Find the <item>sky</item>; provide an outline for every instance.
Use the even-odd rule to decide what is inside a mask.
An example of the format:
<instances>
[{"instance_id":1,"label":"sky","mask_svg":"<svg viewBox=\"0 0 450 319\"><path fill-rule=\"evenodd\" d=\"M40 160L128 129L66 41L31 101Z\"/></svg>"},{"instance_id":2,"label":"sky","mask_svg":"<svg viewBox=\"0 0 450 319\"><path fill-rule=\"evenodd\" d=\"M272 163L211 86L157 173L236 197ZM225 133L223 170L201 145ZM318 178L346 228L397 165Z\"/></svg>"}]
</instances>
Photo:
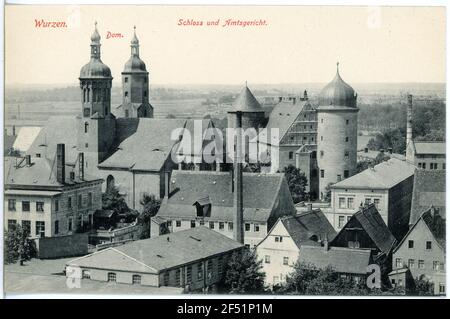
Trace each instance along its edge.
<instances>
[{"instance_id":1,"label":"sky","mask_svg":"<svg viewBox=\"0 0 450 319\"><path fill-rule=\"evenodd\" d=\"M336 62L339 61L340 74L347 83L426 82L446 82L445 48L445 7L411 7L265 6L104 6L48 6L6 5L5 10L5 85L24 84L78 84L79 71L90 59L90 38L97 20L102 44L102 61L111 68L115 86L119 84L124 64L130 56L130 43L135 25L140 44L140 57L147 65L151 84L241 84L247 81L251 84L302 83L322 83L330 81L336 72ZM222 27L226 19L252 21L266 20L266 25ZM36 28L36 20L66 22L67 28ZM202 21L204 26L190 26L178 25L180 19ZM219 20L219 25L207 26L205 22ZM124 36L107 38L108 32Z\"/></svg>"}]
</instances>

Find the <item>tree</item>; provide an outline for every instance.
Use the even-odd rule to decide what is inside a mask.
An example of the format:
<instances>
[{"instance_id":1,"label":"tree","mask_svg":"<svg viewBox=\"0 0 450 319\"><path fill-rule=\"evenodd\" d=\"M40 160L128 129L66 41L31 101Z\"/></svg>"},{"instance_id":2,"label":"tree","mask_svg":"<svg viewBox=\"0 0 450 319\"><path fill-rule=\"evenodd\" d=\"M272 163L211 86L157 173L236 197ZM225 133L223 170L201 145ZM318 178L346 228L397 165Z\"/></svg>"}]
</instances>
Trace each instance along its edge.
<instances>
[{"instance_id":1,"label":"tree","mask_svg":"<svg viewBox=\"0 0 450 319\"><path fill-rule=\"evenodd\" d=\"M414 283L414 290L409 293L410 295L427 296L432 296L433 294L433 283L425 279L416 279Z\"/></svg>"},{"instance_id":2,"label":"tree","mask_svg":"<svg viewBox=\"0 0 450 319\"><path fill-rule=\"evenodd\" d=\"M20 225L16 225L9 228L5 235L4 242L4 254L5 264L14 263L19 260L21 265L23 265L23 262L29 260L35 256L36 251L34 243L29 237L29 230L23 229Z\"/></svg>"},{"instance_id":3,"label":"tree","mask_svg":"<svg viewBox=\"0 0 450 319\"><path fill-rule=\"evenodd\" d=\"M140 202L143 207L142 211L138 218L138 223L144 226L144 229L141 235L141 239L150 238L150 226L151 218L157 214L161 205L161 200L157 199L155 195L149 194L144 194Z\"/></svg>"},{"instance_id":4,"label":"tree","mask_svg":"<svg viewBox=\"0 0 450 319\"><path fill-rule=\"evenodd\" d=\"M302 201L308 200L309 197L306 191L307 181L306 175L299 169L292 165L288 165L290 166L284 168L283 172L285 175L287 183L289 187L290 192L293 199L294 203L298 203Z\"/></svg>"},{"instance_id":5,"label":"tree","mask_svg":"<svg viewBox=\"0 0 450 319\"><path fill-rule=\"evenodd\" d=\"M118 189L114 186L112 186L107 189L105 193L102 194L102 209L105 210L112 210L116 212L120 215L126 213L130 210L129 209L126 203L123 195L119 193Z\"/></svg>"},{"instance_id":6,"label":"tree","mask_svg":"<svg viewBox=\"0 0 450 319\"><path fill-rule=\"evenodd\" d=\"M249 163L244 167L243 168L243 172L257 173L261 172L261 165L258 161L258 163Z\"/></svg>"},{"instance_id":7,"label":"tree","mask_svg":"<svg viewBox=\"0 0 450 319\"><path fill-rule=\"evenodd\" d=\"M228 261L225 267L225 275L222 284L222 288L225 292L233 294L254 294L265 292L264 285L265 274L262 270L262 261L257 259L256 253L246 248L241 252L234 252Z\"/></svg>"},{"instance_id":8,"label":"tree","mask_svg":"<svg viewBox=\"0 0 450 319\"><path fill-rule=\"evenodd\" d=\"M329 183L325 188L325 192L323 200L326 202L331 202L331 187L333 184L334 183Z\"/></svg>"}]
</instances>

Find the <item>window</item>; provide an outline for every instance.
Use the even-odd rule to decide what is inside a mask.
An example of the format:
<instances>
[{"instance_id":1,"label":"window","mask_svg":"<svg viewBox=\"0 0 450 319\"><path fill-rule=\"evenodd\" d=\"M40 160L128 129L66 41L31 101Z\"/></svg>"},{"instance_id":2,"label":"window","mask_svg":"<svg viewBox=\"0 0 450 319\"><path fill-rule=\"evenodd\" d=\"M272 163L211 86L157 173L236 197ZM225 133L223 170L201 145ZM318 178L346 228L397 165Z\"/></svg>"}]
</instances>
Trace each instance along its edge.
<instances>
[{"instance_id":1,"label":"window","mask_svg":"<svg viewBox=\"0 0 450 319\"><path fill-rule=\"evenodd\" d=\"M220 256L218 258L218 272L219 274L223 272L223 258L224 257Z\"/></svg>"},{"instance_id":2,"label":"window","mask_svg":"<svg viewBox=\"0 0 450 319\"><path fill-rule=\"evenodd\" d=\"M30 202L28 201L22 201L22 211L25 212L29 212L30 210Z\"/></svg>"},{"instance_id":3,"label":"window","mask_svg":"<svg viewBox=\"0 0 450 319\"><path fill-rule=\"evenodd\" d=\"M125 83L128 83L128 77L125 77L124 80Z\"/></svg>"},{"instance_id":4,"label":"window","mask_svg":"<svg viewBox=\"0 0 450 319\"><path fill-rule=\"evenodd\" d=\"M426 248L427 250L431 250L432 248L432 242L430 241L426 241Z\"/></svg>"},{"instance_id":5,"label":"window","mask_svg":"<svg viewBox=\"0 0 450 319\"><path fill-rule=\"evenodd\" d=\"M270 255L265 255L265 263L270 264Z\"/></svg>"},{"instance_id":6,"label":"window","mask_svg":"<svg viewBox=\"0 0 450 319\"><path fill-rule=\"evenodd\" d=\"M89 124L90 123L86 122L85 121L84 128L85 133L88 133L89 129Z\"/></svg>"},{"instance_id":7,"label":"window","mask_svg":"<svg viewBox=\"0 0 450 319\"><path fill-rule=\"evenodd\" d=\"M279 276L273 276L273 284L275 285L279 284Z\"/></svg>"},{"instance_id":8,"label":"window","mask_svg":"<svg viewBox=\"0 0 450 319\"><path fill-rule=\"evenodd\" d=\"M409 259L408 262L408 268L410 269L414 268L415 264L415 260L413 259Z\"/></svg>"},{"instance_id":9,"label":"window","mask_svg":"<svg viewBox=\"0 0 450 319\"><path fill-rule=\"evenodd\" d=\"M346 221L347 222L349 222L350 221L352 216L347 216Z\"/></svg>"},{"instance_id":10,"label":"window","mask_svg":"<svg viewBox=\"0 0 450 319\"><path fill-rule=\"evenodd\" d=\"M68 199L68 206L67 204L68 208L68 209L72 209L72 197L69 196Z\"/></svg>"},{"instance_id":11,"label":"window","mask_svg":"<svg viewBox=\"0 0 450 319\"><path fill-rule=\"evenodd\" d=\"M321 136L321 141L323 141L323 136Z\"/></svg>"},{"instance_id":12,"label":"window","mask_svg":"<svg viewBox=\"0 0 450 319\"><path fill-rule=\"evenodd\" d=\"M324 156L324 152L322 149L320 152L320 156L323 157Z\"/></svg>"},{"instance_id":13,"label":"window","mask_svg":"<svg viewBox=\"0 0 450 319\"><path fill-rule=\"evenodd\" d=\"M43 212L44 210L44 202L36 202L36 211L39 212Z\"/></svg>"},{"instance_id":14,"label":"window","mask_svg":"<svg viewBox=\"0 0 450 319\"><path fill-rule=\"evenodd\" d=\"M90 279L91 276L90 271L91 270L82 270L82 278L85 279Z\"/></svg>"},{"instance_id":15,"label":"window","mask_svg":"<svg viewBox=\"0 0 450 319\"><path fill-rule=\"evenodd\" d=\"M78 206L80 209L83 205L82 204L82 196L80 193L78 196Z\"/></svg>"},{"instance_id":16,"label":"window","mask_svg":"<svg viewBox=\"0 0 450 319\"><path fill-rule=\"evenodd\" d=\"M289 257L283 257L283 265L289 265Z\"/></svg>"},{"instance_id":17,"label":"window","mask_svg":"<svg viewBox=\"0 0 450 319\"><path fill-rule=\"evenodd\" d=\"M250 231L250 223L245 223L245 231Z\"/></svg>"},{"instance_id":18,"label":"window","mask_svg":"<svg viewBox=\"0 0 450 319\"><path fill-rule=\"evenodd\" d=\"M338 219L338 228L340 228L344 227L345 221L345 216L339 216Z\"/></svg>"},{"instance_id":19,"label":"window","mask_svg":"<svg viewBox=\"0 0 450 319\"><path fill-rule=\"evenodd\" d=\"M259 224L254 224L254 232L259 232L260 228L259 229Z\"/></svg>"},{"instance_id":20,"label":"window","mask_svg":"<svg viewBox=\"0 0 450 319\"><path fill-rule=\"evenodd\" d=\"M175 281L178 286L180 283L181 271L180 269L176 269L175 274Z\"/></svg>"},{"instance_id":21,"label":"window","mask_svg":"<svg viewBox=\"0 0 450 319\"><path fill-rule=\"evenodd\" d=\"M228 222L228 230L231 231L233 230L233 222Z\"/></svg>"},{"instance_id":22,"label":"window","mask_svg":"<svg viewBox=\"0 0 450 319\"><path fill-rule=\"evenodd\" d=\"M365 204L368 205L371 203L371 198L365 198Z\"/></svg>"},{"instance_id":23,"label":"window","mask_svg":"<svg viewBox=\"0 0 450 319\"><path fill-rule=\"evenodd\" d=\"M321 179L322 177L323 179L325 175L325 171L324 170L320 170Z\"/></svg>"},{"instance_id":24,"label":"window","mask_svg":"<svg viewBox=\"0 0 450 319\"><path fill-rule=\"evenodd\" d=\"M345 209L346 207L345 202L346 202L344 197L339 197L339 208L341 209Z\"/></svg>"},{"instance_id":25,"label":"window","mask_svg":"<svg viewBox=\"0 0 450 319\"><path fill-rule=\"evenodd\" d=\"M8 230L11 229L15 228L17 221L12 219L9 219L8 222Z\"/></svg>"},{"instance_id":26,"label":"window","mask_svg":"<svg viewBox=\"0 0 450 319\"><path fill-rule=\"evenodd\" d=\"M56 213L58 210L59 212L59 200L56 199L55 202L54 206L55 208Z\"/></svg>"},{"instance_id":27,"label":"window","mask_svg":"<svg viewBox=\"0 0 450 319\"><path fill-rule=\"evenodd\" d=\"M289 152L289 159L292 160L293 158L293 152L291 152L293 151Z\"/></svg>"},{"instance_id":28,"label":"window","mask_svg":"<svg viewBox=\"0 0 450 319\"><path fill-rule=\"evenodd\" d=\"M446 167L446 163L443 163L442 166L442 167L445 171Z\"/></svg>"},{"instance_id":29,"label":"window","mask_svg":"<svg viewBox=\"0 0 450 319\"><path fill-rule=\"evenodd\" d=\"M338 182L342 180L342 178L340 174L337 175L337 180Z\"/></svg>"},{"instance_id":30,"label":"window","mask_svg":"<svg viewBox=\"0 0 450 319\"><path fill-rule=\"evenodd\" d=\"M349 124L349 120L347 118L346 123L347 126Z\"/></svg>"},{"instance_id":31,"label":"window","mask_svg":"<svg viewBox=\"0 0 450 319\"><path fill-rule=\"evenodd\" d=\"M425 268L424 261L425 260L419 260L418 263L418 268L420 269L424 269Z\"/></svg>"},{"instance_id":32,"label":"window","mask_svg":"<svg viewBox=\"0 0 450 319\"><path fill-rule=\"evenodd\" d=\"M36 153L36 157L39 158L41 157L41 154L40 153ZM444 167L444 169L445 169L445 168Z\"/></svg>"},{"instance_id":33,"label":"window","mask_svg":"<svg viewBox=\"0 0 450 319\"><path fill-rule=\"evenodd\" d=\"M125 117L128 118L129 116L129 110L125 110Z\"/></svg>"},{"instance_id":34,"label":"window","mask_svg":"<svg viewBox=\"0 0 450 319\"><path fill-rule=\"evenodd\" d=\"M373 201L376 208L379 209L380 199L376 198L373 200Z\"/></svg>"},{"instance_id":35,"label":"window","mask_svg":"<svg viewBox=\"0 0 450 319\"><path fill-rule=\"evenodd\" d=\"M191 228L195 228L196 226L196 224L195 220L191 220L190 225Z\"/></svg>"},{"instance_id":36,"label":"window","mask_svg":"<svg viewBox=\"0 0 450 319\"><path fill-rule=\"evenodd\" d=\"M111 273L111 272L107 274L108 283L109 282L116 282L116 273Z\"/></svg>"},{"instance_id":37,"label":"window","mask_svg":"<svg viewBox=\"0 0 450 319\"><path fill-rule=\"evenodd\" d=\"M224 223L223 222L219 222L219 230L224 230Z\"/></svg>"},{"instance_id":38,"label":"window","mask_svg":"<svg viewBox=\"0 0 450 319\"><path fill-rule=\"evenodd\" d=\"M344 178L348 178L349 176L349 170L344 170Z\"/></svg>"},{"instance_id":39,"label":"window","mask_svg":"<svg viewBox=\"0 0 450 319\"><path fill-rule=\"evenodd\" d=\"M133 274L132 277L132 284L140 285L141 283L141 276L136 274Z\"/></svg>"},{"instance_id":40,"label":"window","mask_svg":"<svg viewBox=\"0 0 450 319\"><path fill-rule=\"evenodd\" d=\"M408 248L414 248L414 241L413 240L409 240L408 243Z\"/></svg>"},{"instance_id":41,"label":"window","mask_svg":"<svg viewBox=\"0 0 450 319\"><path fill-rule=\"evenodd\" d=\"M347 206L349 209L353 209L354 207L354 198L350 197L348 198L347 199Z\"/></svg>"},{"instance_id":42,"label":"window","mask_svg":"<svg viewBox=\"0 0 450 319\"><path fill-rule=\"evenodd\" d=\"M92 199L93 197L92 193L88 193L88 205L91 206L92 204Z\"/></svg>"},{"instance_id":43,"label":"window","mask_svg":"<svg viewBox=\"0 0 450 319\"><path fill-rule=\"evenodd\" d=\"M345 137L345 142L348 142L349 141L349 137Z\"/></svg>"},{"instance_id":44,"label":"window","mask_svg":"<svg viewBox=\"0 0 450 319\"><path fill-rule=\"evenodd\" d=\"M437 261L433 261L433 270L438 270L440 269L439 265L440 267L440 263Z\"/></svg>"},{"instance_id":45,"label":"window","mask_svg":"<svg viewBox=\"0 0 450 319\"><path fill-rule=\"evenodd\" d=\"M187 266L186 271L186 279L187 283L191 283L192 281L192 266Z\"/></svg>"},{"instance_id":46,"label":"window","mask_svg":"<svg viewBox=\"0 0 450 319\"><path fill-rule=\"evenodd\" d=\"M395 261L396 268L401 268L403 267L402 260L401 258L396 258Z\"/></svg>"},{"instance_id":47,"label":"window","mask_svg":"<svg viewBox=\"0 0 450 319\"><path fill-rule=\"evenodd\" d=\"M200 263L198 264L197 265L197 279L199 280L203 278L203 271L202 267L203 268L201 263Z\"/></svg>"},{"instance_id":48,"label":"window","mask_svg":"<svg viewBox=\"0 0 450 319\"><path fill-rule=\"evenodd\" d=\"M29 235L31 234L31 221L27 220L22 220L22 227L25 232Z\"/></svg>"},{"instance_id":49,"label":"window","mask_svg":"<svg viewBox=\"0 0 450 319\"><path fill-rule=\"evenodd\" d=\"M45 222L43 221L36 221L35 225L36 235L37 236L43 237L45 234Z\"/></svg>"},{"instance_id":50,"label":"window","mask_svg":"<svg viewBox=\"0 0 450 319\"><path fill-rule=\"evenodd\" d=\"M147 91L144 91L144 96L146 99L147 95Z\"/></svg>"},{"instance_id":51,"label":"window","mask_svg":"<svg viewBox=\"0 0 450 319\"><path fill-rule=\"evenodd\" d=\"M68 223L68 230L69 232L72 231L73 223L73 219L71 218L69 218Z\"/></svg>"},{"instance_id":52,"label":"window","mask_svg":"<svg viewBox=\"0 0 450 319\"><path fill-rule=\"evenodd\" d=\"M8 210L11 211L16 211L16 200L14 199L9 199L8 202Z\"/></svg>"},{"instance_id":53,"label":"window","mask_svg":"<svg viewBox=\"0 0 450 319\"><path fill-rule=\"evenodd\" d=\"M209 227L210 229L214 229L215 225L215 223L213 222L209 222Z\"/></svg>"},{"instance_id":54,"label":"window","mask_svg":"<svg viewBox=\"0 0 450 319\"><path fill-rule=\"evenodd\" d=\"M168 220L170 221L167 221L167 226L170 227L172 226L172 221Z\"/></svg>"},{"instance_id":55,"label":"window","mask_svg":"<svg viewBox=\"0 0 450 319\"><path fill-rule=\"evenodd\" d=\"M443 283L439 283L439 293L441 294L445 294L445 284Z\"/></svg>"},{"instance_id":56,"label":"window","mask_svg":"<svg viewBox=\"0 0 450 319\"><path fill-rule=\"evenodd\" d=\"M75 178L75 172L71 172L69 173L70 179L70 180L74 180ZM85 145L87 148L87 143Z\"/></svg>"},{"instance_id":57,"label":"window","mask_svg":"<svg viewBox=\"0 0 450 319\"><path fill-rule=\"evenodd\" d=\"M181 227L181 222L182 221L178 220L176 222L176 227Z\"/></svg>"},{"instance_id":58,"label":"window","mask_svg":"<svg viewBox=\"0 0 450 319\"><path fill-rule=\"evenodd\" d=\"M54 223L54 233L57 234L59 233L59 222L57 219Z\"/></svg>"},{"instance_id":59,"label":"window","mask_svg":"<svg viewBox=\"0 0 450 319\"><path fill-rule=\"evenodd\" d=\"M324 121L322 117L321 122L322 124Z\"/></svg>"},{"instance_id":60,"label":"window","mask_svg":"<svg viewBox=\"0 0 450 319\"><path fill-rule=\"evenodd\" d=\"M128 91L125 91L125 92L124 96L127 97L128 97Z\"/></svg>"},{"instance_id":61,"label":"window","mask_svg":"<svg viewBox=\"0 0 450 319\"><path fill-rule=\"evenodd\" d=\"M83 113L84 117L89 117L90 115L90 108L84 108Z\"/></svg>"},{"instance_id":62,"label":"window","mask_svg":"<svg viewBox=\"0 0 450 319\"><path fill-rule=\"evenodd\" d=\"M344 157L347 158L349 157L349 151L345 151L344 153Z\"/></svg>"}]
</instances>

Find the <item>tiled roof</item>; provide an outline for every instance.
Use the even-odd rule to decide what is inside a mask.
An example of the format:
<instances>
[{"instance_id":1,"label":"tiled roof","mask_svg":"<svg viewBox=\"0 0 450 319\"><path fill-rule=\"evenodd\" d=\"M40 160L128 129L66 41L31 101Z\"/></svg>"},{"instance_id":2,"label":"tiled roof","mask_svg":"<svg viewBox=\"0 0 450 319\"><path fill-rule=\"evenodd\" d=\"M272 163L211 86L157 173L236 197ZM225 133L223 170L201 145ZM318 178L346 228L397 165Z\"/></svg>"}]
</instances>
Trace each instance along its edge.
<instances>
[{"instance_id":1,"label":"tiled roof","mask_svg":"<svg viewBox=\"0 0 450 319\"><path fill-rule=\"evenodd\" d=\"M324 247L314 246L301 246L299 254L299 262L312 265L318 268L323 269L330 267L336 272L354 274L365 275L367 272L367 267L370 263L371 250L336 247L330 247L327 251Z\"/></svg>"},{"instance_id":2,"label":"tiled roof","mask_svg":"<svg viewBox=\"0 0 450 319\"><path fill-rule=\"evenodd\" d=\"M438 154L445 155L446 153L446 143L444 142L428 141L422 141L424 142L418 141L414 141L414 145L416 152L416 154Z\"/></svg>"},{"instance_id":3,"label":"tiled roof","mask_svg":"<svg viewBox=\"0 0 450 319\"><path fill-rule=\"evenodd\" d=\"M260 104L254 96L247 86L245 86L236 99L233 103L233 106L231 112L235 111L250 112L264 112Z\"/></svg>"},{"instance_id":4,"label":"tiled roof","mask_svg":"<svg viewBox=\"0 0 450 319\"><path fill-rule=\"evenodd\" d=\"M388 189L402 182L408 178L414 175L414 165L408 163L394 158L393 158L365 170L344 180L332 185L331 188L365 188Z\"/></svg>"},{"instance_id":5,"label":"tiled roof","mask_svg":"<svg viewBox=\"0 0 450 319\"><path fill-rule=\"evenodd\" d=\"M440 215L445 219L446 211L445 203L446 191L446 170L428 170L416 169L414 179L413 193L411 207L411 211L409 225L414 224L423 212L432 206L439 210Z\"/></svg>"},{"instance_id":6,"label":"tiled roof","mask_svg":"<svg viewBox=\"0 0 450 319\"><path fill-rule=\"evenodd\" d=\"M376 205L372 204L367 207L361 207L359 211L355 213L352 217L357 219L365 231L382 253L388 254L393 247L395 243L396 239L389 230L375 206ZM345 227L340 232L345 232Z\"/></svg>"},{"instance_id":7,"label":"tiled roof","mask_svg":"<svg viewBox=\"0 0 450 319\"><path fill-rule=\"evenodd\" d=\"M177 119L158 119L140 118L137 124L136 131L127 137L120 143L115 151L105 160L99 164L99 168L121 168L137 170L152 171L160 171L167 158L171 156L171 151L176 142L171 139L171 135L174 130L178 128L184 128L187 120ZM127 136L120 134L118 136Z\"/></svg>"},{"instance_id":8,"label":"tiled roof","mask_svg":"<svg viewBox=\"0 0 450 319\"><path fill-rule=\"evenodd\" d=\"M196 217L196 208L192 205L197 201L208 196L212 205L210 219L233 220L234 213L233 204L233 194L231 190L231 172L199 171L176 171L174 170L171 177L170 186L170 196L166 204L164 201L157 216L166 217ZM243 173L243 194L244 220L267 221L278 198L282 184L287 185L283 174L273 174ZM292 205L293 213L295 210Z\"/></svg>"},{"instance_id":9,"label":"tiled roof","mask_svg":"<svg viewBox=\"0 0 450 319\"><path fill-rule=\"evenodd\" d=\"M43 187L62 186L56 179L56 162L45 158L31 158L31 165L26 165L26 162L24 158L18 158L8 161L9 168L6 170L7 174L5 181L5 186L8 188L15 188L23 185L30 186L39 186ZM88 181L101 180L84 174L84 180L80 180L76 171L74 180L70 180L70 172L74 170L74 167L66 165L65 180L65 184L69 185L81 183Z\"/></svg>"},{"instance_id":10,"label":"tiled roof","mask_svg":"<svg viewBox=\"0 0 450 319\"><path fill-rule=\"evenodd\" d=\"M67 264L85 267L93 267L102 269L119 270L127 271L158 272L175 267L194 262L216 255L232 251L243 247L243 245L215 231L209 229L202 226L153 238L136 241L113 248L109 248L103 251L73 260Z\"/></svg>"}]
</instances>

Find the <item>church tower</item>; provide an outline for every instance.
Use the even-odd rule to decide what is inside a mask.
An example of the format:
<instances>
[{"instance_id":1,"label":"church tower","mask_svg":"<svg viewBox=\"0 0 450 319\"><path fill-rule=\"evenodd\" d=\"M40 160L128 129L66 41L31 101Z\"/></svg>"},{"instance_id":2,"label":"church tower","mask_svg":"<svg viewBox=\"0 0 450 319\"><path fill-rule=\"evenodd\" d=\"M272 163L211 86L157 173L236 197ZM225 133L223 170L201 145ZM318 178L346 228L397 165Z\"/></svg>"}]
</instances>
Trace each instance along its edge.
<instances>
[{"instance_id":1,"label":"church tower","mask_svg":"<svg viewBox=\"0 0 450 319\"><path fill-rule=\"evenodd\" d=\"M351 86L344 82L339 73L339 64L337 64L337 71L335 77L329 84L324 87L319 96L319 105L317 108L318 128L317 135L317 162L319 170L319 198L323 200L326 195L328 185L333 184L351 176L355 173L357 162L357 115L359 110L357 107L357 95Z\"/></svg>"},{"instance_id":2,"label":"church tower","mask_svg":"<svg viewBox=\"0 0 450 319\"><path fill-rule=\"evenodd\" d=\"M115 134L115 118L111 111L111 93L112 79L110 68L101 61L100 46L100 35L97 29L97 23L95 23L95 29L91 37L91 46L90 61L82 67L79 78L81 93L81 113L78 117L78 128L77 133L78 151L84 153L84 159L85 170L89 172L96 169L97 165L105 158L113 142Z\"/></svg>"},{"instance_id":3,"label":"church tower","mask_svg":"<svg viewBox=\"0 0 450 319\"><path fill-rule=\"evenodd\" d=\"M131 41L131 56L125 65L122 74L122 86L123 90L122 95L122 103L118 108L120 117L129 118L139 118L143 117L148 118L153 118L153 108L149 102L149 73L146 69L146 64L139 58L139 41L136 35L136 27L134 27L134 35Z\"/></svg>"}]
</instances>

